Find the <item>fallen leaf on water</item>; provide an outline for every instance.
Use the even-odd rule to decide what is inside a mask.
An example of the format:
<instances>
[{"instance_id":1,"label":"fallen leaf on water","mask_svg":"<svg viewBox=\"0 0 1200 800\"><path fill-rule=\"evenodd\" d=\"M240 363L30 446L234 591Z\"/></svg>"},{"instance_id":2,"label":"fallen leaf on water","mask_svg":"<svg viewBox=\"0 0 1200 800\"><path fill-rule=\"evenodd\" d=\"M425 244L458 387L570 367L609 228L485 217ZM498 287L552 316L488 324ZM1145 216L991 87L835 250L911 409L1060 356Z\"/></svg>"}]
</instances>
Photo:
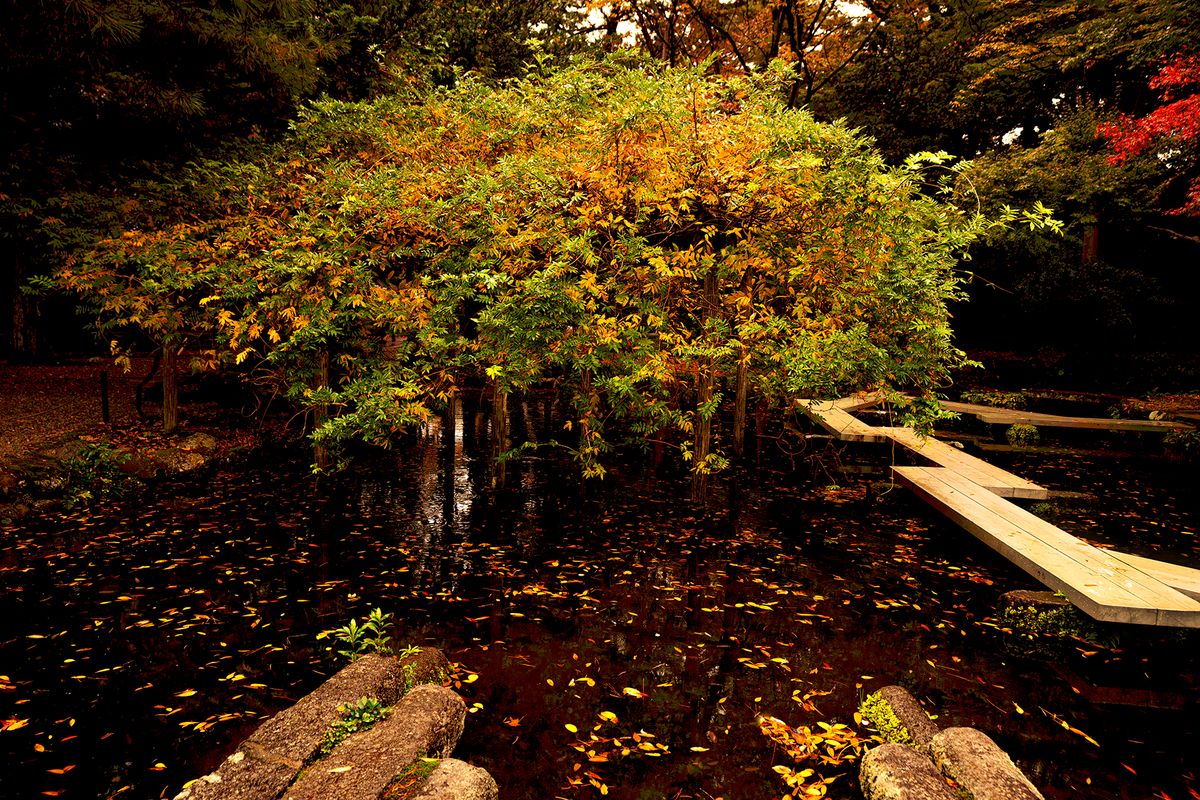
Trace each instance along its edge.
<instances>
[{"instance_id":1,"label":"fallen leaf on water","mask_svg":"<svg viewBox=\"0 0 1200 800\"><path fill-rule=\"evenodd\" d=\"M23 719L12 718L0 721L0 731L12 731L24 727L28 724L28 719Z\"/></svg>"}]
</instances>

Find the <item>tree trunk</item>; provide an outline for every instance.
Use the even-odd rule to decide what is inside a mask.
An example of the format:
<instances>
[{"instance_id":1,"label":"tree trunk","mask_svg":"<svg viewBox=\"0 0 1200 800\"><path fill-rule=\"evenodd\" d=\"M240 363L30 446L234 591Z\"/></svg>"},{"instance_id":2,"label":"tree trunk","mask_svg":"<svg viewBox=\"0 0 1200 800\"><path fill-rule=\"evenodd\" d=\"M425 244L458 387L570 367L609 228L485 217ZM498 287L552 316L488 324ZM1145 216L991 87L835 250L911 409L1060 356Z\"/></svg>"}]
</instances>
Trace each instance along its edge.
<instances>
[{"instance_id":1,"label":"tree trunk","mask_svg":"<svg viewBox=\"0 0 1200 800\"><path fill-rule=\"evenodd\" d=\"M755 425L755 453L757 465L761 466L763 456L764 442L767 434L768 414L768 408L766 398L760 398L756 404L754 415Z\"/></svg>"},{"instance_id":2,"label":"tree trunk","mask_svg":"<svg viewBox=\"0 0 1200 800\"><path fill-rule=\"evenodd\" d=\"M508 393L501 389L498 384L493 384L493 397L491 427L492 439L492 455L493 463L492 484L495 489L505 486L506 476L506 464L498 459L500 454L508 450Z\"/></svg>"},{"instance_id":3,"label":"tree trunk","mask_svg":"<svg viewBox=\"0 0 1200 800\"><path fill-rule=\"evenodd\" d=\"M178 345L168 342L163 345L161 366L162 378L162 425L164 434L173 434L178 428L178 396L177 371Z\"/></svg>"},{"instance_id":4,"label":"tree trunk","mask_svg":"<svg viewBox=\"0 0 1200 800\"><path fill-rule=\"evenodd\" d=\"M462 408L462 401L457 388L451 388L444 418L442 441L449 449L454 450L458 437L458 422Z\"/></svg>"},{"instance_id":5,"label":"tree trunk","mask_svg":"<svg viewBox=\"0 0 1200 800\"><path fill-rule=\"evenodd\" d=\"M1098 259L1099 247L1099 229L1097 224L1092 224L1084 227L1082 241L1082 247L1081 260L1084 265L1090 264L1094 262Z\"/></svg>"},{"instance_id":6,"label":"tree trunk","mask_svg":"<svg viewBox=\"0 0 1200 800\"><path fill-rule=\"evenodd\" d=\"M692 498L697 501L702 500L706 492L709 467L707 462L712 448L712 412L705 413L704 409L712 402L714 395L714 366L712 357L704 357L698 367L696 413L694 427L692 484ZM705 277L703 309L701 314L702 324L716 307L717 295L717 275L714 267Z\"/></svg>"},{"instance_id":7,"label":"tree trunk","mask_svg":"<svg viewBox=\"0 0 1200 800\"><path fill-rule=\"evenodd\" d=\"M13 246L12 274L10 283L4 289L9 295L9 341L5 343L14 359L23 360L36 358L38 351L38 330L36 310L31 297L21 289L26 277L24 261Z\"/></svg>"},{"instance_id":8,"label":"tree trunk","mask_svg":"<svg viewBox=\"0 0 1200 800\"><path fill-rule=\"evenodd\" d=\"M711 402L713 397L713 381L711 363L701 366L701 373L698 380L697 399L697 411L694 429L692 486L692 498L697 501L702 500L707 488L708 467L707 460L711 451L712 437L712 416L702 413L702 407Z\"/></svg>"},{"instance_id":9,"label":"tree trunk","mask_svg":"<svg viewBox=\"0 0 1200 800\"><path fill-rule=\"evenodd\" d=\"M733 451L740 459L744 454L744 443L747 418L747 394L748 372L747 354L743 346L738 363L736 378L735 403L733 422Z\"/></svg>"},{"instance_id":10,"label":"tree trunk","mask_svg":"<svg viewBox=\"0 0 1200 800\"><path fill-rule=\"evenodd\" d=\"M318 355L316 383L315 389L323 390L329 387L330 375L330 355L327 348L323 348ZM327 445L316 443L313 448L314 460L317 469L328 469L333 462ZM314 430L320 426L328 419L329 409L326 404L318 404L314 410L313 425Z\"/></svg>"}]
</instances>

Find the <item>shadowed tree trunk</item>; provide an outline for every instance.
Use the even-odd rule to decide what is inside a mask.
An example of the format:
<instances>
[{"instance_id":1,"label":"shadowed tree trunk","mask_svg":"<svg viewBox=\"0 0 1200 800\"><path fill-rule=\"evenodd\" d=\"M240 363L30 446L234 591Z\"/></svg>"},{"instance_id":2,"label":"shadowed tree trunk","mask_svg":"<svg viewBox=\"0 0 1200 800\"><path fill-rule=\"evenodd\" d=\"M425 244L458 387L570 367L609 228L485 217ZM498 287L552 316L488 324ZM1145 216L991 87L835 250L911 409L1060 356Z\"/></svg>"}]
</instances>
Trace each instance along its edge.
<instances>
[{"instance_id":1,"label":"shadowed tree trunk","mask_svg":"<svg viewBox=\"0 0 1200 800\"><path fill-rule=\"evenodd\" d=\"M178 395L177 372L178 346L168 339L162 349L162 359L161 363L163 396L162 403L162 427L165 434L174 433L178 427Z\"/></svg>"},{"instance_id":2,"label":"shadowed tree trunk","mask_svg":"<svg viewBox=\"0 0 1200 800\"><path fill-rule=\"evenodd\" d=\"M697 385L696 414L694 428L692 485L692 499L701 500L706 492L709 467L708 460L712 447L712 422L713 414L710 406L714 397L714 365L712 356L706 356L700 361ZM717 274L714 267L705 277L704 288L704 308L702 312L702 330L708 317L716 307L717 297Z\"/></svg>"},{"instance_id":3,"label":"shadowed tree trunk","mask_svg":"<svg viewBox=\"0 0 1200 800\"><path fill-rule=\"evenodd\" d=\"M316 389L323 390L328 388L330 379L330 357L329 352L326 348L321 350L318 356L316 383ZM319 443L314 445L314 462L319 469L326 469L331 466L332 461L328 447ZM328 417L329 410L327 405L321 404L314 409L314 430L323 424Z\"/></svg>"},{"instance_id":4,"label":"shadowed tree trunk","mask_svg":"<svg viewBox=\"0 0 1200 800\"><path fill-rule=\"evenodd\" d=\"M735 404L733 422L733 451L740 459L744 454L744 443L747 418L747 394L748 372L747 354L743 346L739 359L736 376L735 399Z\"/></svg>"},{"instance_id":5,"label":"shadowed tree trunk","mask_svg":"<svg viewBox=\"0 0 1200 800\"><path fill-rule=\"evenodd\" d=\"M8 350L13 358L21 360L35 358L38 354L38 336L36 312L32 298L20 289L26 278L24 262L20 255L14 252L11 261L11 275L3 289L8 295L7 321L8 325L8 340L0 345L0 351Z\"/></svg>"},{"instance_id":6,"label":"shadowed tree trunk","mask_svg":"<svg viewBox=\"0 0 1200 800\"><path fill-rule=\"evenodd\" d=\"M506 466L503 462L498 460L500 455L508 449L508 393L501 389L499 385L494 383L491 425L492 439L492 456L493 462L492 485L497 488L505 486L506 477Z\"/></svg>"}]
</instances>

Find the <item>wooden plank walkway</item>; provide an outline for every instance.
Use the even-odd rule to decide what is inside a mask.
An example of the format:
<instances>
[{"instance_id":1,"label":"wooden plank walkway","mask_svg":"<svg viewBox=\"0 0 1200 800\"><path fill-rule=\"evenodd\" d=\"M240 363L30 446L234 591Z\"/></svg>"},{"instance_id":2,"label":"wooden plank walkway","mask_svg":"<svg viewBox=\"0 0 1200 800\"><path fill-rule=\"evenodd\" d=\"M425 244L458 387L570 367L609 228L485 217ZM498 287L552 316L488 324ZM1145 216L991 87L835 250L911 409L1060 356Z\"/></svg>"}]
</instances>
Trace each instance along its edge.
<instances>
[{"instance_id":1,"label":"wooden plank walkway","mask_svg":"<svg viewBox=\"0 0 1200 800\"><path fill-rule=\"evenodd\" d=\"M877 429L859 420L838 405L838 401L797 400L797 405L807 416L838 439L849 441L882 442L888 441L888 437Z\"/></svg>"},{"instance_id":2,"label":"wooden plank walkway","mask_svg":"<svg viewBox=\"0 0 1200 800\"><path fill-rule=\"evenodd\" d=\"M1200 628L1200 602L1163 583L1150 573L1099 548L1095 548L947 468L913 467L892 467L898 479L926 501L1042 583L1066 595L1079 608L1097 620L1148 625Z\"/></svg>"},{"instance_id":3,"label":"wooden plank walkway","mask_svg":"<svg viewBox=\"0 0 1200 800\"><path fill-rule=\"evenodd\" d=\"M847 441L895 442L908 450L941 466L953 469L1000 496L1024 499L1047 499L1051 493L1046 489L932 437L923 437L908 427L875 427L861 421L846 411L847 407L860 408L878 401L863 402L859 399L849 398L841 400L825 401L799 400L797 406L819 425L839 439Z\"/></svg>"},{"instance_id":4,"label":"wooden plank walkway","mask_svg":"<svg viewBox=\"0 0 1200 800\"><path fill-rule=\"evenodd\" d=\"M868 395L831 401L799 400L796 405L818 424L841 440L877 442L892 441L940 466L936 467L891 467L896 477L916 494L1044 584L1066 595L1076 606L1098 620L1149 625L1200 628L1200 570L1092 546L1003 498L1044 499L1049 491L934 438L922 437L910 428L870 426L849 413L880 401ZM944 403L953 410L978 409L1019 414L1023 419L1051 417L1058 420L1083 419L1029 414L981 406ZM1090 420L1099 423L1140 421Z\"/></svg>"},{"instance_id":5,"label":"wooden plank walkway","mask_svg":"<svg viewBox=\"0 0 1200 800\"><path fill-rule=\"evenodd\" d=\"M923 437L910 428L902 427L887 427L877 429L885 432L888 437L908 450L941 466L952 470L1001 497L1025 499L1047 499L1050 495L1049 490L932 437Z\"/></svg>"},{"instance_id":6,"label":"wooden plank walkway","mask_svg":"<svg viewBox=\"0 0 1200 800\"><path fill-rule=\"evenodd\" d=\"M1163 583L1190 597L1200 600L1200 570L1114 550L1105 550L1109 555L1156 578Z\"/></svg>"},{"instance_id":7,"label":"wooden plank walkway","mask_svg":"<svg viewBox=\"0 0 1200 800\"><path fill-rule=\"evenodd\" d=\"M974 404L949 401L940 401L941 406L950 411L971 415L988 424L1027 424L1043 427L1055 427L1120 431L1165 433L1176 430L1190 430L1195 427L1186 423L1172 421L1116 419L1064 416L1014 410Z\"/></svg>"},{"instance_id":8,"label":"wooden plank walkway","mask_svg":"<svg viewBox=\"0 0 1200 800\"><path fill-rule=\"evenodd\" d=\"M848 413L852 413L859 410L876 406L885 400L885 395L878 392L867 392L869 393L858 394L838 399L831 401L834 406Z\"/></svg>"}]
</instances>

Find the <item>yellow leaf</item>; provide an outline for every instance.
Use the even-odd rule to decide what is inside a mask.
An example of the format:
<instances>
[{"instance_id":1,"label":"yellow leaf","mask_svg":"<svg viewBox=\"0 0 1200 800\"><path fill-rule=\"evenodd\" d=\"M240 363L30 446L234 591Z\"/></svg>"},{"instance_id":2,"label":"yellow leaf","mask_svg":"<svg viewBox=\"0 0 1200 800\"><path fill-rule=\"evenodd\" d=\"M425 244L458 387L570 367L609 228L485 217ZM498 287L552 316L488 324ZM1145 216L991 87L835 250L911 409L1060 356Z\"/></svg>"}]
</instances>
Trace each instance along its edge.
<instances>
[{"instance_id":1,"label":"yellow leaf","mask_svg":"<svg viewBox=\"0 0 1200 800\"><path fill-rule=\"evenodd\" d=\"M578 728L574 724L568 723L563 726L570 732L573 733L578 733Z\"/></svg>"}]
</instances>

